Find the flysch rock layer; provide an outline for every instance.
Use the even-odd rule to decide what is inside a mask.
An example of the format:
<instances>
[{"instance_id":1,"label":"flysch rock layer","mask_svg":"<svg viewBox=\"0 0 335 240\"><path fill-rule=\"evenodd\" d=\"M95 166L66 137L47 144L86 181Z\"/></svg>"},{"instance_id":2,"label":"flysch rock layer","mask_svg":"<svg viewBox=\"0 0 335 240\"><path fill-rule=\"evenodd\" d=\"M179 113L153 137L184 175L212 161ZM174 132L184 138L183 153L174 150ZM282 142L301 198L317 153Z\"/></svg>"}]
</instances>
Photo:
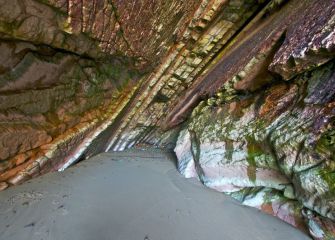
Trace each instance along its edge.
<instances>
[{"instance_id":1,"label":"flysch rock layer","mask_svg":"<svg viewBox=\"0 0 335 240\"><path fill-rule=\"evenodd\" d=\"M86 157L105 150L105 137L110 135L110 129L114 129L113 124L118 122L133 96L146 78L149 71L159 64L170 48L180 39L200 5L199 1L110 1L101 0L87 1L65 1L61 0L41 1L32 0L16 1L1 0L0 5L0 47L1 51L0 62L0 175L1 189L18 184L32 177L54 170L61 170Z\"/></svg>"},{"instance_id":2,"label":"flysch rock layer","mask_svg":"<svg viewBox=\"0 0 335 240\"><path fill-rule=\"evenodd\" d=\"M331 0L185 0L125 0L0 0L0 191L50 171L63 170L73 164L103 151L124 149L148 144L163 147L175 148L179 171L186 177L196 177L207 186L230 195L246 205L256 207L308 232L315 239L335 239L334 113L335 49L335 2Z\"/></svg>"},{"instance_id":3,"label":"flysch rock layer","mask_svg":"<svg viewBox=\"0 0 335 240\"><path fill-rule=\"evenodd\" d=\"M229 194L247 205L256 207L302 229L308 229L314 239L334 239L335 213L334 143L333 139L335 106L334 90L335 70L334 65L333 30L334 2L300 1L289 1L267 18L261 17L262 24L258 24L256 29L246 27L246 32L239 35L235 43L229 47L205 76L196 80L181 102L177 103L166 122L170 127L187 119L180 133L175 149L178 159L178 170L186 177L196 177L209 187ZM193 111L189 118L189 111Z\"/></svg>"},{"instance_id":4,"label":"flysch rock layer","mask_svg":"<svg viewBox=\"0 0 335 240\"><path fill-rule=\"evenodd\" d=\"M267 83L269 79L269 74L279 73L284 79L288 79L297 74L322 64L328 61L334 57L334 40L333 36L334 26L334 1L328 0L322 2L310 0L311 1L291 1L278 1L283 3L279 11L274 10L269 14L273 6L269 5L269 11L261 12L259 16L246 27L245 31L235 38L233 43L225 51L220 57L210 73L201 78L198 78L182 98L175 102L165 123L171 127L183 121L202 98L215 95L216 91L229 81L233 84L238 84L241 86L235 86L236 90L253 90L259 85ZM242 86L248 84L254 87L246 86ZM322 10L322 14L316 14ZM230 91L234 90L226 89Z\"/></svg>"}]
</instances>

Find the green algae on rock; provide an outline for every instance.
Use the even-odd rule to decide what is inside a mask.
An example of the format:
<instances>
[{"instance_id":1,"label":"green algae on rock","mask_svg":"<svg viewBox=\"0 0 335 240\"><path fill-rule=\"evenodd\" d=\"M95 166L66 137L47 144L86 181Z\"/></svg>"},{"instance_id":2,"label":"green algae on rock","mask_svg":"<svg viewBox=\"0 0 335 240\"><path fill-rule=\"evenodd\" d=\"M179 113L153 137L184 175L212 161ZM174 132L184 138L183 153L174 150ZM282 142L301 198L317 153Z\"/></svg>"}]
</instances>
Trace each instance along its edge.
<instances>
[{"instance_id":1,"label":"green algae on rock","mask_svg":"<svg viewBox=\"0 0 335 240\"><path fill-rule=\"evenodd\" d=\"M177 154L179 171L187 177L198 177L205 185L229 194L247 205L257 207L309 232L314 239L334 239L335 233L335 175L334 153L335 135L335 70L334 49L335 4L333 0L261 0L257 1L245 0L140 0L97 0L87 1L65 0L0 0L0 191L50 171L63 170L77 162L104 151L113 150L119 151L135 146L174 147Z\"/></svg>"}]
</instances>

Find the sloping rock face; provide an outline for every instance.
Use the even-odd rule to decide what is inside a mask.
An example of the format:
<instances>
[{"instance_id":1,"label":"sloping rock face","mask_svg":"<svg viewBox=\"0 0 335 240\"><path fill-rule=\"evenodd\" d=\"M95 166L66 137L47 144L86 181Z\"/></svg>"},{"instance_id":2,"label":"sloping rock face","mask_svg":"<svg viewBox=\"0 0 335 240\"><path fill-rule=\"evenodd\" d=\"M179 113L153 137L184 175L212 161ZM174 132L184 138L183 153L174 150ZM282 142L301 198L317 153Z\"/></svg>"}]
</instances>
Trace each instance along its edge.
<instances>
[{"instance_id":1,"label":"sloping rock face","mask_svg":"<svg viewBox=\"0 0 335 240\"><path fill-rule=\"evenodd\" d=\"M209 187L229 194L244 204L258 208L304 230L308 230L314 239L335 239L334 225L335 213L334 143L333 141L335 104L334 99L335 64L334 59L334 19L335 7L334 2L290 1L267 18L260 18L262 23L256 23L261 27L247 31L249 36L243 35L235 41L241 43L230 48L207 75L197 81L184 97L183 106L176 106L167 123L173 126L186 119L187 113L191 109L192 113L179 135L175 150L178 158L178 170L186 177L196 177ZM198 104L194 110L186 107Z\"/></svg>"},{"instance_id":2,"label":"sloping rock face","mask_svg":"<svg viewBox=\"0 0 335 240\"><path fill-rule=\"evenodd\" d=\"M279 83L254 94L234 96L233 100L228 101L218 98L212 98L200 104L193 112L191 119L184 130L180 134L175 150L179 159L178 166L181 173L187 177L198 177L206 185L219 191L228 193L239 199L246 204L258 207L298 227L303 227L302 220L302 214L309 209L327 218L334 220L334 195L333 162L334 150L331 138L333 134L334 104L328 101L323 105L307 101L317 94L319 99L331 96L328 91L323 97L319 88L320 80L324 83L334 80L334 63L332 62L316 70L305 74L289 83Z\"/></svg>"},{"instance_id":3,"label":"sloping rock face","mask_svg":"<svg viewBox=\"0 0 335 240\"><path fill-rule=\"evenodd\" d=\"M199 1L119 1L96 0L92 1L65 1L61 0L49 1L26 0L22 1L0 0L0 127L0 183L1 189L20 183L30 178L49 171L63 169L82 158L105 150L105 139L111 132L104 133L121 117L127 106L150 71L157 66L168 51L181 37L200 5ZM91 146L92 151L87 150Z\"/></svg>"},{"instance_id":4,"label":"sloping rock face","mask_svg":"<svg viewBox=\"0 0 335 240\"><path fill-rule=\"evenodd\" d=\"M335 66L335 2L331 0L184 0L128 0L0 0L0 190L47 172L64 169L74 163L104 151L120 150L147 143L159 147L175 147L180 172L187 177L197 177L207 186L229 194L247 205L257 207L309 232L316 239L335 239L335 166L334 162Z\"/></svg>"}]
</instances>

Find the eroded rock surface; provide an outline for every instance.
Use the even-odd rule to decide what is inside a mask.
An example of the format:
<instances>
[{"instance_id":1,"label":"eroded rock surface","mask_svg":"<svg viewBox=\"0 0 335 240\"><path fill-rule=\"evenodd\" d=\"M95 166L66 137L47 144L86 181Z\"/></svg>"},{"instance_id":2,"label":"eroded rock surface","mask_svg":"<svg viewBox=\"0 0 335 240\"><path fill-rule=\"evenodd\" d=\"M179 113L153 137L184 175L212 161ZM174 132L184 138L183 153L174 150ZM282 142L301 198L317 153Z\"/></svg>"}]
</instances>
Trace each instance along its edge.
<instances>
[{"instance_id":1,"label":"eroded rock surface","mask_svg":"<svg viewBox=\"0 0 335 240\"><path fill-rule=\"evenodd\" d=\"M305 2L290 1L269 18L270 24L265 22L248 37L242 36L245 40L230 49L226 53L206 76L198 80L185 97L186 104L181 107L177 105L167 123L173 125L185 119L187 108L205 96L211 96L200 102L184 125L177 142L175 150L178 158L179 171L186 177L197 177L206 185L219 191L227 193L249 206L253 206L276 216L301 229L308 228L311 235L316 239L334 239L335 206L334 201L334 143L333 139L334 123L334 89L333 84L335 72L333 56L332 21L334 8L330 2L322 8L322 16L316 17L322 4L313 1ZM288 16L288 22L282 21L276 22L276 15L281 13ZM296 15L299 8L304 9L303 15ZM257 39L265 39L258 42L250 48L251 43ZM281 31L288 31L282 37L278 38Z\"/></svg>"},{"instance_id":2,"label":"eroded rock surface","mask_svg":"<svg viewBox=\"0 0 335 240\"><path fill-rule=\"evenodd\" d=\"M259 208L309 232L316 239L334 239L335 233L335 168L334 160L335 70L334 49L335 5L334 0L205 0L197 1L111 0L0 0L0 190L47 172L64 169L76 162L106 150L121 150L135 146L154 145L158 147L175 147L180 172L187 177L197 177L207 186L229 194L247 205Z\"/></svg>"},{"instance_id":3,"label":"eroded rock surface","mask_svg":"<svg viewBox=\"0 0 335 240\"><path fill-rule=\"evenodd\" d=\"M121 1L106 1L102 0L88 1L39 1L35 0L13 1L2 0L0 4L0 100L0 159L1 163L0 174L1 189L20 183L34 176L53 170L63 169L80 159L104 151L113 124L120 120L127 105L150 70L160 63L172 45L179 41L200 5L198 1Z\"/></svg>"}]
</instances>

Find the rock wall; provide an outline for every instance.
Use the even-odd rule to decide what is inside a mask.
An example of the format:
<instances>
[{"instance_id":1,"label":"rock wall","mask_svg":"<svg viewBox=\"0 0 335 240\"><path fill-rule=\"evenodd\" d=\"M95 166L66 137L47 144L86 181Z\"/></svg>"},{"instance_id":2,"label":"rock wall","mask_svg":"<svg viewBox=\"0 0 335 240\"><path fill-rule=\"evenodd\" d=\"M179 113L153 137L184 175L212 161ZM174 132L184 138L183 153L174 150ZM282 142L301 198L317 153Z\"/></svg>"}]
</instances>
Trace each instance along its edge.
<instances>
[{"instance_id":1,"label":"rock wall","mask_svg":"<svg viewBox=\"0 0 335 240\"><path fill-rule=\"evenodd\" d=\"M51 171L64 169L73 163L106 149L105 137L111 133L107 130L117 123L126 111L130 101L138 93L138 89L155 66L159 65L169 50L181 37L200 5L199 1L190 0L186 1L116 1L96 0L92 1L52 0L48 1L26 0L0 0L0 108L0 190L20 183L32 177Z\"/></svg>"},{"instance_id":2,"label":"rock wall","mask_svg":"<svg viewBox=\"0 0 335 240\"><path fill-rule=\"evenodd\" d=\"M212 98L202 103L193 111L191 119L180 135L175 150L177 154L179 171L186 177L198 177L206 185L219 191L231 194L246 204L258 207L298 227L303 227L302 220L302 215L305 211L312 210L324 217L334 220L334 144L333 139L334 103L330 100L335 96L328 91L321 91L324 85L334 81L334 61L316 70L304 74L287 83L278 83L268 87L262 91L248 95L240 94L232 99ZM328 99L321 104L319 99ZM317 98L317 102L309 100Z\"/></svg>"},{"instance_id":3,"label":"rock wall","mask_svg":"<svg viewBox=\"0 0 335 240\"><path fill-rule=\"evenodd\" d=\"M70 53L58 51L45 45L36 45L26 42L14 40L4 40L0 42L1 56L0 97L1 120L0 147L1 173L0 177L3 188L10 184L16 184L34 175L54 169L58 169L60 165L68 161L66 157L70 155L73 147L80 145L83 140L90 132L94 132L101 123L118 111L132 89L139 75L135 70L125 69L123 60L116 58L107 62L102 63Z\"/></svg>"},{"instance_id":4,"label":"rock wall","mask_svg":"<svg viewBox=\"0 0 335 240\"><path fill-rule=\"evenodd\" d=\"M220 0L156 1L109 1L101 0L87 1L57 0L43 1L33 0L15 1L1 0L0 5L0 40L2 52L0 69L1 125L3 132L0 138L0 159L1 163L0 176L1 189L20 183L30 178L49 171L64 169L75 162L109 149L120 150L142 143L161 145L174 145L172 139L179 133L177 128L164 134L162 126L168 111L175 103L206 70L220 51L227 46L234 37L258 13L263 10L269 1L224 1Z\"/></svg>"},{"instance_id":5,"label":"rock wall","mask_svg":"<svg viewBox=\"0 0 335 240\"><path fill-rule=\"evenodd\" d=\"M196 12L193 19L184 34L182 39L174 46L164 60L148 77L141 90L141 94L137 96L131 109L118 128L117 131L112 133L109 140L108 149L119 150L134 146L143 142L161 146L166 146L167 143L173 142L174 130L166 132L166 120L177 103L182 104L183 97L193 86L195 81L200 78L209 68L215 59L231 42L234 38L253 17L258 13L263 11L269 1L251 1L247 0L235 1L210 0L212 1L203 1L202 5Z\"/></svg>"},{"instance_id":6,"label":"rock wall","mask_svg":"<svg viewBox=\"0 0 335 240\"><path fill-rule=\"evenodd\" d=\"M334 239L334 182L334 147L335 17L335 4L333 0L184 0L128 0L0 0L0 190L47 172L64 169L76 162L106 150L119 150L148 143L159 147L175 147L180 172L187 177L197 177L208 186L231 195L245 204L259 208L309 232L316 239Z\"/></svg>"},{"instance_id":7,"label":"rock wall","mask_svg":"<svg viewBox=\"0 0 335 240\"><path fill-rule=\"evenodd\" d=\"M171 127L187 119L180 133L175 149L178 159L178 170L186 177L196 177L207 186L230 195L247 205L256 207L310 233L314 239L335 239L334 153L334 122L335 104L334 87L335 75L334 22L335 6L333 1L289 1L270 14L260 16L236 38L230 48L224 50L224 54L218 57L217 62L205 76L198 79L186 94L181 102L176 104L165 122Z\"/></svg>"}]
</instances>

